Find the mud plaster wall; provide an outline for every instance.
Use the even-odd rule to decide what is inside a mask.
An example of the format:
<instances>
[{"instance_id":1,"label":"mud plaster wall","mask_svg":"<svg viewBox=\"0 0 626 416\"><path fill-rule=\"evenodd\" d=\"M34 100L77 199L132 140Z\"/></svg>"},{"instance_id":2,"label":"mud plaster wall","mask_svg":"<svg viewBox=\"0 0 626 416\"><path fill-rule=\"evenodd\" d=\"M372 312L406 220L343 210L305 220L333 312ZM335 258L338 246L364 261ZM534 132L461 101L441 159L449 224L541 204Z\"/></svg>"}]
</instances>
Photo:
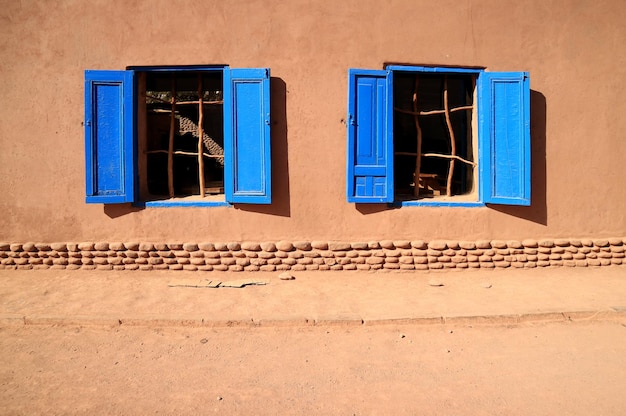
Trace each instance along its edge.
<instances>
[{"instance_id":1,"label":"mud plaster wall","mask_svg":"<svg viewBox=\"0 0 626 416\"><path fill-rule=\"evenodd\" d=\"M622 236L626 234L624 167L626 160L626 102L623 98L626 63L623 42L626 37L626 6L618 1L414 1L228 1L67 1L1 1L0 17L0 241L270 241L287 240L366 241L374 239L473 240ZM236 67L270 67L272 72L273 185L274 203L270 206L239 206L228 208L133 208L128 205L110 206L84 204L83 69L122 69L134 65L178 65L220 63ZM348 204L345 197L346 127L347 71L350 67L380 69L385 61L445 65L482 66L492 70L525 70L531 73L531 89L533 160L532 207L435 208L411 207L397 209Z\"/></svg>"}]
</instances>

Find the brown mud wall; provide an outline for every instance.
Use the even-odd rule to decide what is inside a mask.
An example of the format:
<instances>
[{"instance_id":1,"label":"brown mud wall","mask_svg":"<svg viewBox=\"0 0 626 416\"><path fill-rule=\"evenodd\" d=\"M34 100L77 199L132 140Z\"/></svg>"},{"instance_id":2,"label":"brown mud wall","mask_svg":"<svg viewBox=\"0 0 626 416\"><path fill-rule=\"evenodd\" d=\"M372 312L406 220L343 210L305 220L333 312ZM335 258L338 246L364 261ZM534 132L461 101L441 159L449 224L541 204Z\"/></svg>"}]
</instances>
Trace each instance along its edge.
<instances>
[{"instance_id":1,"label":"brown mud wall","mask_svg":"<svg viewBox=\"0 0 626 416\"><path fill-rule=\"evenodd\" d=\"M546 1L423 1L408 0L288 1L103 0L95 1L0 1L0 241L8 242L3 261L13 257L11 243L21 247L27 242L113 241L341 241L420 240L475 241L619 237L626 235L624 168L626 160L626 103L624 99L626 19L626 4L616 0ZM184 65L188 64L227 64L233 67L270 67L272 75L273 204L269 206L242 206L214 208L136 208L129 205L86 205L84 199L83 69L121 69L137 65ZM529 71L531 79L532 171L532 205L528 207L493 206L474 208L406 207L393 209L386 206L348 204L345 197L347 68L381 69L386 62L485 67L495 71ZM71 253L92 252L65 244L66 262L90 257ZM342 259L333 253L328 263L342 264ZM410 259L426 258L411 252ZM400 250L426 250L412 246Z\"/></svg>"}]
</instances>

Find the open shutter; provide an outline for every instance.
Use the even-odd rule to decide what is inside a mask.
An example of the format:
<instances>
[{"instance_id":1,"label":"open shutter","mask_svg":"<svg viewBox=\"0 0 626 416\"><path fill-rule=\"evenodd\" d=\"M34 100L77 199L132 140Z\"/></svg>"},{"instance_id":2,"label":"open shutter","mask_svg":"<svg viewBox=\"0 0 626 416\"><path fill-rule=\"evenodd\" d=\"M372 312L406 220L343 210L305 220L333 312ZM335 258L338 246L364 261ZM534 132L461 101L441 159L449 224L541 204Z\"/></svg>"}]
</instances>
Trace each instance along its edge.
<instances>
[{"instance_id":1,"label":"open shutter","mask_svg":"<svg viewBox=\"0 0 626 416\"><path fill-rule=\"evenodd\" d=\"M86 187L86 203L122 203L134 201L135 191L134 181L136 164L133 121L134 115L133 83L134 71L98 71L86 70L85 75L85 123Z\"/></svg>"},{"instance_id":2,"label":"open shutter","mask_svg":"<svg viewBox=\"0 0 626 416\"><path fill-rule=\"evenodd\" d=\"M527 72L482 72L478 80L479 118L479 179L481 200L486 203L517 205L530 205L531 191L530 140L530 100L529 77Z\"/></svg>"},{"instance_id":3,"label":"open shutter","mask_svg":"<svg viewBox=\"0 0 626 416\"><path fill-rule=\"evenodd\" d=\"M393 138L392 134L393 118L392 71L349 69L348 135L347 164L347 202L366 203L379 203L392 202L394 197L393 178Z\"/></svg>"},{"instance_id":4,"label":"open shutter","mask_svg":"<svg viewBox=\"0 0 626 416\"><path fill-rule=\"evenodd\" d=\"M231 203L271 204L271 163L270 140L270 72L267 67L257 69L233 69L224 71L225 150L225 190L226 200Z\"/></svg>"}]
</instances>

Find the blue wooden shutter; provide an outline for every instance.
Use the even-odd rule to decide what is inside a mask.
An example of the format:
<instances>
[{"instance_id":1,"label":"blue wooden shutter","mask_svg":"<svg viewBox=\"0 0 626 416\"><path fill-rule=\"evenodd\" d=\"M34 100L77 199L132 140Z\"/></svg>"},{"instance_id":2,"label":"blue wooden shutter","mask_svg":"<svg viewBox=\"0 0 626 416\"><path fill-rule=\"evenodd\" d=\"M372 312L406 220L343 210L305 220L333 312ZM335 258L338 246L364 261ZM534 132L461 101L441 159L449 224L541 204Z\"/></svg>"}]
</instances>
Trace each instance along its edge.
<instances>
[{"instance_id":1,"label":"blue wooden shutter","mask_svg":"<svg viewBox=\"0 0 626 416\"><path fill-rule=\"evenodd\" d=\"M479 183L481 200L486 203L517 205L530 205L531 191L530 140L530 93L528 72L482 72L479 76L478 83L479 127Z\"/></svg>"},{"instance_id":2,"label":"blue wooden shutter","mask_svg":"<svg viewBox=\"0 0 626 416\"><path fill-rule=\"evenodd\" d=\"M224 72L225 152L225 193L227 201L233 203L271 204L271 163L270 140L270 72L268 68L250 69L227 69Z\"/></svg>"},{"instance_id":3,"label":"blue wooden shutter","mask_svg":"<svg viewBox=\"0 0 626 416\"><path fill-rule=\"evenodd\" d=\"M393 84L391 71L385 71L349 69L348 135L347 164L347 202L366 203L379 203L392 202L394 197L393 176Z\"/></svg>"},{"instance_id":4,"label":"blue wooden shutter","mask_svg":"<svg viewBox=\"0 0 626 416\"><path fill-rule=\"evenodd\" d=\"M135 195L134 183L136 162L134 140L134 102L133 85L134 71L98 71L86 70L85 75L85 123L86 189L86 203L118 203L133 202Z\"/></svg>"}]
</instances>

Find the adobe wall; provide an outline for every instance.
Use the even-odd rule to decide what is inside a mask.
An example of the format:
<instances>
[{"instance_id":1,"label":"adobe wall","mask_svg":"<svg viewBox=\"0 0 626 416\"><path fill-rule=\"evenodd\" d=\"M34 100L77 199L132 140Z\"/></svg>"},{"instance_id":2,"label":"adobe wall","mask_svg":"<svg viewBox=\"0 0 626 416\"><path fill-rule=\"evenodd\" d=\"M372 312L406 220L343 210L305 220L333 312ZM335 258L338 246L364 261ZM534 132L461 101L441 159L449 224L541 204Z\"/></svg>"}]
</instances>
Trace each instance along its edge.
<instances>
[{"instance_id":1,"label":"adobe wall","mask_svg":"<svg viewBox=\"0 0 626 416\"><path fill-rule=\"evenodd\" d=\"M418 1L414 0L278 1L49 1L3 1L0 10L0 241L6 242L5 259L10 258L11 245L30 242L45 243L132 241L158 243L184 242L303 241L451 241L573 239L623 238L626 234L624 167L626 160L626 101L623 96L626 65L623 42L626 37L626 7L619 1ZM273 204L269 206L242 206L214 208L135 208L128 205L85 205L83 69L123 69L128 66L210 64L244 67L270 67L272 76ZM530 207L493 206L476 208L407 207L394 209L376 205L356 205L345 202L347 79L348 68L381 69L386 62L487 67L493 71L529 70L531 79L532 203ZM427 250L410 246L404 250Z\"/></svg>"}]
</instances>

